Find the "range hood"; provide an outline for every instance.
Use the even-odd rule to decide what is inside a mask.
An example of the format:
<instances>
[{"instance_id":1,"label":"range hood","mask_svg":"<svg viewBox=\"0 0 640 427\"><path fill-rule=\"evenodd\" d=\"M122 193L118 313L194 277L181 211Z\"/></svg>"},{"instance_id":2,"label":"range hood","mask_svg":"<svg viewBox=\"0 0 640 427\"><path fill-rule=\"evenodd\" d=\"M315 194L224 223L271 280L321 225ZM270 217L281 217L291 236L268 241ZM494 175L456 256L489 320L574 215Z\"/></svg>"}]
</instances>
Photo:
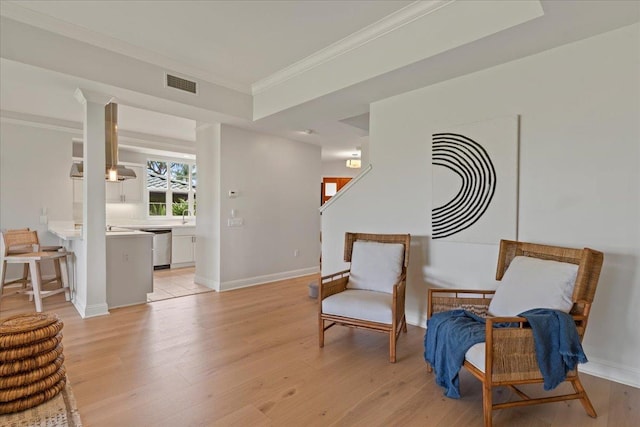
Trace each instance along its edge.
<instances>
[{"instance_id":1,"label":"range hood","mask_svg":"<svg viewBox=\"0 0 640 427\"><path fill-rule=\"evenodd\" d=\"M105 179L109 181L120 181L128 179L135 179L136 175L133 170L118 164L117 114L117 103L110 103L105 106ZM72 164L70 174L71 178L83 178L83 162L76 162Z\"/></svg>"}]
</instances>

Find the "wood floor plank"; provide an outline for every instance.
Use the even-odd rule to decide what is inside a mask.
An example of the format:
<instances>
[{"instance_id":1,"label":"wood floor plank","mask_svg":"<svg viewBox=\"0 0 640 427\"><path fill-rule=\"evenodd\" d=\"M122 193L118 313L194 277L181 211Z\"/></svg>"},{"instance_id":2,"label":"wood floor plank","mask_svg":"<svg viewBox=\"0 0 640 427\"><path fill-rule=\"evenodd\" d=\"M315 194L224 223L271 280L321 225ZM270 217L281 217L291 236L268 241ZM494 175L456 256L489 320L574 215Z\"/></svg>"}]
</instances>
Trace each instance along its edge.
<instances>
[{"instance_id":1,"label":"wood floor plank","mask_svg":"<svg viewBox=\"0 0 640 427\"><path fill-rule=\"evenodd\" d=\"M627 425L640 425L640 394L637 389L623 384L610 383L611 391L608 408L609 414L608 427Z\"/></svg>"},{"instance_id":2,"label":"wood floor plank","mask_svg":"<svg viewBox=\"0 0 640 427\"><path fill-rule=\"evenodd\" d=\"M212 427L244 427L248 426L259 427L266 427L272 425L270 419L252 405L247 405L241 409L219 420L212 425Z\"/></svg>"},{"instance_id":3,"label":"wood floor plank","mask_svg":"<svg viewBox=\"0 0 640 427\"><path fill-rule=\"evenodd\" d=\"M222 293L209 292L112 310L110 315L83 320L63 295L55 295L45 301L45 310L57 313L65 323L63 332L67 370L84 424L91 427L132 426L315 426L482 426L482 390L480 382L463 370L460 374L462 398L457 400L445 398L442 389L434 383L434 373L427 373L423 358L423 329L410 326L398 341L397 364L388 363L388 336L376 332L337 327L327 330L324 349L317 346L317 301L308 298L307 285L316 275ZM640 390L583 374L583 383L599 415L598 419L590 419L577 401L494 411L494 427L585 426L629 427L638 425L640 418ZM0 317L33 310L33 303L18 296L0 299ZM176 283L183 291L194 279L184 271L166 270L158 273L166 283ZM497 389L493 400L502 401L513 396L508 389ZM526 391L534 395L542 393L541 387L527 386Z\"/></svg>"}]
</instances>

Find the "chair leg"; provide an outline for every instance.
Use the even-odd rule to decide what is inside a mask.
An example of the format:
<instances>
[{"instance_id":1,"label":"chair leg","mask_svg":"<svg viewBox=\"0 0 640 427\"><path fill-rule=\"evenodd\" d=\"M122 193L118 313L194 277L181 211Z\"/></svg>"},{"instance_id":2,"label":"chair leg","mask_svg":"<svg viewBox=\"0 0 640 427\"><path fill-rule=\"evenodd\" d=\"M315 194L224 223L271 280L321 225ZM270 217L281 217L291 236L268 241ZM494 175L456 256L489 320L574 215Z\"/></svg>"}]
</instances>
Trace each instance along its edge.
<instances>
[{"instance_id":1,"label":"chair leg","mask_svg":"<svg viewBox=\"0 0 640 427\"><path fill-rule=\"evenodd\" d=\"M23 266L23 274L21 280L23 281L22 284L22 289L27 288L27 286L29 279L29 265L25 263Z\"/></svg>"},{"instance_id":2,"label":"chair leg","mask_svg":"<svg viewBox=\"0 0 640 427\"><path fill-rule=\"evenodd\" d=\"M54 281L62 288L64 287L64 282L62 278L61 263L61 262L60 258L53 260L55 273L55 277Z\"/></svg>"},{"instance_id":3,"label":"chair leg","mask_svg":"<svg viewBox=\"0 0 640 427\"><path fill-rule=\"evenodd\" d=\"M5 281L6 274L7 262L3 260L0 264L0 298L2 297L3 289Z\"/></svg>"},{"instance_id":4,"label":"chair leg","mask_svg":"<svg viewBox=\"0 0 640 427\"><path fill-rule=\"evenodd\" d=\"M34 301L35 299L36 312L42 312L42 301L40 293L41 289L41 280L39 264L35 261L29 261L30 270L32 282Z\"/></svg>"},{"instance_id":5,"label":"chair leg","mask_svg":"<svg viewBox=\"0 0 640 427\"><path fill-rule=\"evenodd\" d=\"M571 383L575 391L582 396L580 400L585 410L590 417L595 418L598 416L587 394L578 377L576 376L575 378L570 380Z\"/></svg>"},{"instance_id":6,"label":"chair leg","mask_svg":"<svg viewBox=\"0 0 640 427\"><path fill-rule=\"evenodd\" d=\"M407 327L406 318L407 317L403 316L402 323L402 331L405 333L407 333Z\"/></svg>"},{"instance_id":7,"label":"chair leg","mask_svg":"<svg viewBox=\"0 0 640 427\"><path fill-rule=\"evenodd\" d=\"M320 315L319 316L319 347L322 348L324 347L324 321Z\"/></svg>"},{"instance_id":8,"label":"chair leg","mask_svg":"<svg viewBox=\"0 0 640 427\"><path fill-rule=\"evenodd\" d=\"M484 427L492 427L492 391L490 386L483 382L483 409Z\"/></svg>"},{"instance_id":9,"label":"chair leg","mask_svg":"<svg viewBox=\"0 0 640 427\"><path fill-rule=\"evenodd\" d=\"M70 285L69 278L67 260L66 255L64 258L56 260L58 266L59 264L61 285L64 290L65 296L65 301L70 301L71 298L70 293Z\"/></svg>"},{"instance_id":10,"label":"chair leg","mask_svg":"<svg viewBox=\"0 0 640 427\"><path fill-rule=\"evenodd\" d=\"M390 363L395 363L396 361L396 332L397 331L393 330L389 332L390 339L389 343L390 349Z\"/></svg>"}]
</instances>

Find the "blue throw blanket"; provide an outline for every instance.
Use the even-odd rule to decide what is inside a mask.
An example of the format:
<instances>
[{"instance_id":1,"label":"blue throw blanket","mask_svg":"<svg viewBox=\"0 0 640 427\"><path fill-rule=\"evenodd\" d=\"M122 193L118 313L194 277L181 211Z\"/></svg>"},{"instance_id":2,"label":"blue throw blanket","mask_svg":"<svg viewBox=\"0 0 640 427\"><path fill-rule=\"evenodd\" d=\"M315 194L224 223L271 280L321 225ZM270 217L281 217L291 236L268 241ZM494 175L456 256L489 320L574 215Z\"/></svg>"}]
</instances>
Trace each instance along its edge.
<instances>
[{"instance_id":1,"label":"blue throw blanket","mask_svg":"<svg viewBox=\"0 0 640 427\"><path fill-rule=\"evenodd\" d=\"M452 398L460 398L458 373L464 361L465 354L469 348L475 344L485 341L485 320L473 313L462 310L453 310L434 314L427 322L427 332L425 336L425 360L430 363L434 370L437 384L445 388L445 396Z\"/></svg>"},{"instance_id":2,"label":"blue throw blanket","mask_svg":"<svg viewBox=\"0 0 640 427\"><path fill-rule=\"evenodd\" d=\"M567 373L575 368L578 363L586 363L587 359L582 347L574 320L569 314L556 310L538 308L522 312L519 316L526 318L530 325L533 333L537 361L544 380L544 390L550 390L556 387L565 380Z\"/></svg>"},{"instance_id":3,"label":"blue throw blanket","mask_svg":"<svg viewBox=\"0 0 640 427\"><path fill-rule=\"evenodd\" d=\"M425 360L430 363L435 372L437 384L445 388L445 396L452 398L460 398L458 373L464 361L465 355L470 347L485 340L485 319L464 310L453 310L433 315L427 322L427 332L425 336ZM541 309L533 309L519 315L526 318L531 324L536 350L536 355L544 380L544 390L552 389L565 380L567 372L575 368L577 363L583 363L587 361L581 346L575 325L570 315L555 310ZM513 324L504 323L495 325L497 327L509 327Z\"/></svg>"}]
</instances>

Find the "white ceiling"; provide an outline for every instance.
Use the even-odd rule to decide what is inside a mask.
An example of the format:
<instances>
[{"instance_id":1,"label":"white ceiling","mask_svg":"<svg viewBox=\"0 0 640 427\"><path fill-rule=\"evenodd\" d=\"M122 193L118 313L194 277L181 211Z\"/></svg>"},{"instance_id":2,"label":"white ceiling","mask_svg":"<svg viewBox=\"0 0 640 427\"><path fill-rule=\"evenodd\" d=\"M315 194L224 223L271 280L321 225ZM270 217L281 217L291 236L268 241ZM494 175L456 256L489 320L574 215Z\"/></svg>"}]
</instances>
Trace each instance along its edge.
<instances>
[{"instance_id":1,"label":"white ceiling","mask_svg":"<svg viewBox=\"0 0 640 427\"><path fill-rule=\"evenodd\" d=\"M211 82L225 82L233 87L250 90L250 85L377 21L411 3L411 1L309 1L119 1L20 1L20 6L91 31L105 44L109 38L128 45L133 50L139 49L152 52L181 63L189 68L206 72Z\"/></svg>"},{"instance_id":2,"label":"white ceiling","mask_svg":"<svg viewBox=\"0 0 640 427\"><path fill-rule=\"evenodd\" d=\"M3 16L70 37L249 94L251 85L382 19L389 14L398 13L413 2L401 1L61 1L30 1L10 2L3 0L0 7ZM348 158L356 147L367 141L369 103L400 93L529 55L638 21L640 13L639 1L543 1L544 16L363 82L254 122L243 119L229 119L227 123L304 142L323 146L323 159ZM74 122L81 122L81 108L72 95L77 87L100 90L100 83L9 60L3 56L0 62L0 110L14 112ZM120 104L119 128L127 131L193 142L196 117L187 114L177 117ZM309 136L299 131L310 128L316 131Z\"/></svg>"}]
</instances>

